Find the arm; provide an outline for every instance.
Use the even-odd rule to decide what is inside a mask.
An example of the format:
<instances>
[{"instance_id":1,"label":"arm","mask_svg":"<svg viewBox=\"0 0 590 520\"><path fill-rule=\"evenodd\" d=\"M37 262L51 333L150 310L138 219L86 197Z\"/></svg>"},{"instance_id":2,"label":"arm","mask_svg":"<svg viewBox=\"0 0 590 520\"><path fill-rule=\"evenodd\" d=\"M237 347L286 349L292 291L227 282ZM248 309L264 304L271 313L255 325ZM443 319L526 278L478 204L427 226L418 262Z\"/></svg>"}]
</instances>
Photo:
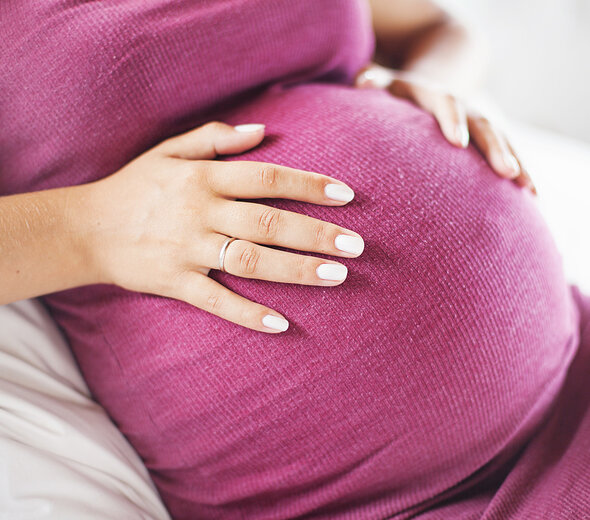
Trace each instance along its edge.
<instances>
[{"instance_id":1,"label":"arm","mask_svg":"<svg viewBox=\"0 0 590 520\"><path fill-rule=\"evenodd\" d=\"M472 31L461 25L429 0L369 0L371 8L376 41L375 61L360 70L355 81L356 87L370 87L385 88L394 96L407 99L430 113L435 117L448 141L459 147L466 147L471 139L498 175L515 181L519 186L526 186L536 194L532 181L503 134L496 129L486 118L472 110L468 114L460 99L454 96L466 97L479 87L483 75L485 55L481 41Z\"/></svg>"},{"instance_id":2,"label":"arm","mask_svg":"<svg viewBox=\"0 0 590 520\"><path fill-rule=\"evenodd\" d=\"M461 95L466 95L474 91L479 85L483 77L486 52L481 39L470 29L462 25L429 0L369 0L372 9L373 23L377 44L375 61L386 67L410 71L445 85L448 89Z\"/></svg>"},{"instance_id":3,"label":"arm","mask_svg":"<svg viewBox=\"0 0 590 520\"><path fill-rule=\"evenodd\" d=\"M216 156L239 154L260 144L264 138L264 124L231 125L219 122L210 122L179 135L170 137L134 159L115 173L95 182L84 185L0 198L0 304L79 286L98 283L113 284L128 290L178 299L237 324L262 332L277 333L287 329L288 321L274 310L238 295L209 276L210 269L222 269L231 275L276 282L331 287L341 284L347 277L347 267L339 262L263 246L268 245L347 258L359 257L365 247L361 236L353 231L306 215L239 200L274 198L289 199L339 208L353 199L355 193L342 182L322 174L254 161L215 161ZM220 255L228 237L236 238Z\"/></svg>"},{"instance_id":4,"label":"arm","mask_svg":"<svg viewBox=\"0 0 590 520\"><path fill-rule=\"evenodd\" d=\"M88 196L88 185L4 197L0 197L0 304L93 283L97 281L88 261L88 253L85 242L84 227L84 210Z\"/></svg>"}]
</instances>

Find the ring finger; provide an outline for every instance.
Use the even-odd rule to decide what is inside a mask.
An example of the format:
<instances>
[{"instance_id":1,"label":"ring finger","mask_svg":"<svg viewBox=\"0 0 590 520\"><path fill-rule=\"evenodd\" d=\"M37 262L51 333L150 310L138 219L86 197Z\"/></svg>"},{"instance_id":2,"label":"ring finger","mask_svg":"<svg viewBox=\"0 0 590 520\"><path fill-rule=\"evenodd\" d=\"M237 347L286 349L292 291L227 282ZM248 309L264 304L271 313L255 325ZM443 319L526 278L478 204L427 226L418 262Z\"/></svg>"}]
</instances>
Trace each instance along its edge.
<instances>
[{"instance_id":1,"label":"ring finger","mask_svg":"<svg viewBox=\"0 0 590 520\"><path fill-rule=\"evenodd\" d=\"M231 242L227 247L223 261L223 269L230 274L246 278L251 278L276 282L301 284L306 285L335 286L343 282L347 275L347 268L342 264L315 257L302 255L278 250L266 247L242 239L238 239ZM227 238L226 236L217 234L216 239L219 243L219 251ZM222 267L215 264L214 268Z\"/></svg>"}]
</instances>

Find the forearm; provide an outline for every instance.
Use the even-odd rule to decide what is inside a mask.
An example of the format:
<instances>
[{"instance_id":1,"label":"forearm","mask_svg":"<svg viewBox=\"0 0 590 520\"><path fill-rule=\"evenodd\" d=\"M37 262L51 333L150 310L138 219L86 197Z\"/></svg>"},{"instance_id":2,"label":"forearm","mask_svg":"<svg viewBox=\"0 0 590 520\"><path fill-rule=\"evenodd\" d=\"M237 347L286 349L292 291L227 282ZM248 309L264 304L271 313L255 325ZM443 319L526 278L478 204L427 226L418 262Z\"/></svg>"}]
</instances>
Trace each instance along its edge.
<instances>
[{"instance_id":1,"label":"forearm","mask_svg":"<svg viewBox=\"0 0 590 520\"><path fill-rule=\"evenodd\" d=\"M473 31L459 23L431 2L426 0L370 0L377 43L375 61L383 66L410 71L424 78L430 79L463 96L469 94L480 86L485 68L487 51L482 39Z\"/></svg>"},{"instance_id":2,"label":"forearm","mask_svg":"<svg viewBox=\"0 0 590 520\"><path fill-rule=\"evenodd\" d=\"M466 96L475 91L481 86L485 70L486 61L484 47L480 39L472 32L465 27L450 20L426 33L410 47L407 57L402 65L402 69L414 72L424 77L433 79L459 95Z\"/></svg>"},{"instance_id":3,"label":"forearm","mask_svg":"<svg viewBox=\"0 0 590 520\"><path fill-rule=\"evenodd\" d=\"M86 210L90 193L89 185L85 185L10 196L0 197L0 304L6 303L92 283L96 281L90 265L85 242L85 234Z\"/></svg>"}]
</instances>

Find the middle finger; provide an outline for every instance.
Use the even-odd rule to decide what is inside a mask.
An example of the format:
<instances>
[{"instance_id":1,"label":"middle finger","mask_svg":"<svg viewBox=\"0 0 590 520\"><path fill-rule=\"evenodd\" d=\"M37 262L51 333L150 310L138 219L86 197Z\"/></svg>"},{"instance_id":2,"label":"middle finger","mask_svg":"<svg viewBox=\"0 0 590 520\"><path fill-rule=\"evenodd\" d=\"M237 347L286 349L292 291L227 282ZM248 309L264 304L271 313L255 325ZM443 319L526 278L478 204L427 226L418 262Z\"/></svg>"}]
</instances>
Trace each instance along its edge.
<instances>
[{"instance_id":1,"label":"middle finger","mask_svg":"<svg viewBox=\"0 0 590 520\"><path fill-rule=\"evenodd\" d=\"M236 237L253 242L284 247L297 250L314 252L345 257L358 257L364 249L364 242L359 234L337 225L319 220L309 216L275 208L263 204L241 201L220 201L212 213L214 225L211 226L212 230L225 235Z\"/></svg>"}]
</instances>

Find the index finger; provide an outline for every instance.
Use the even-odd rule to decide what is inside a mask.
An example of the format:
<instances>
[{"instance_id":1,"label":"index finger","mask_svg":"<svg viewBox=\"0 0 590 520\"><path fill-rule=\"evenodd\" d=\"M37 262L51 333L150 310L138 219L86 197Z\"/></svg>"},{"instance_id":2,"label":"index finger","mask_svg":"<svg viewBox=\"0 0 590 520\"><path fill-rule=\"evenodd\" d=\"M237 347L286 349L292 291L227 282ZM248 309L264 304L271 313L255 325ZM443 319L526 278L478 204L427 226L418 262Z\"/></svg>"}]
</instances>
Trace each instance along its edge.
<instances>
[{"instance_id":1,"label":"index finger","mask_svg":"<svg viewBox=\"0 0 590 520\"><path fill-rule=\"evenodd\" d=\"M354 197L354 191L343 182L326 175L269 163L250 161L199 161L205 166L205 173L208 185L213 191L223 196L233 198L283 198L324 205L340 205L350 202Z\"/></svg>"}]
</instances>

